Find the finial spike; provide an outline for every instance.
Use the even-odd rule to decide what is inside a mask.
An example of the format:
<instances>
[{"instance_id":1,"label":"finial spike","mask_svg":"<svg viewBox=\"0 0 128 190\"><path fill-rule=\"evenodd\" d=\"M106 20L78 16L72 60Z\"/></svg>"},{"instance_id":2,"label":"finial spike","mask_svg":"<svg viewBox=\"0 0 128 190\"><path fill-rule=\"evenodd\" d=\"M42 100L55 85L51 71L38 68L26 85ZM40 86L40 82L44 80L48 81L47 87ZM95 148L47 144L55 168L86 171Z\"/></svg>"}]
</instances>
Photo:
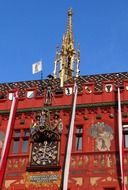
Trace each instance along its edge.
<instances>
[{"instance_id":1,"label":"finial spike","mask_svg":"<svg viewBox=\"0 0 128 190\"><path fill-rule=\"evenodd\" d=\"M71 7L68 11L68 19L67 30L66 37L67 35L67 39L68 37L73 41L72 27L72 16L73 14L72 9Z\"/></svg>"}]
</instances>

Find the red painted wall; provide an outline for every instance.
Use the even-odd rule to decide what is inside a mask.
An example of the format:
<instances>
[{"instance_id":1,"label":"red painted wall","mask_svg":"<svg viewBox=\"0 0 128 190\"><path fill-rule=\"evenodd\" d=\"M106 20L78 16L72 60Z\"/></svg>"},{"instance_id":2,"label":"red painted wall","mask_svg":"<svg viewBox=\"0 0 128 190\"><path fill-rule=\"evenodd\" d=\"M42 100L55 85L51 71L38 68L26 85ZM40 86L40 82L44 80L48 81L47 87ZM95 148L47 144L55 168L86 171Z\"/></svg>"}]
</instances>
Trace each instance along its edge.
<instances>
[{"instance_id":1,"label":"red painted wall","mask_svg":"<svg viewBox=\"0 0 128 190\"><path fill-rule=\"evenodd\" d=\"M69 189L84 190L86 189L91 190L97 189L98 190L102 190L105 188L115 188L116 190L120 190L120 169L118 153L118 140L117 109L116 105L117 99L117 91L114 89L109 93L104 90L101 92L94 92L94 83L83 83L83 91L78 94L76 116L75 120L73 144L71 160L70 166ZM9 147L9 152L4 179L2 185L2 190L9 190L42 189L49 189L56 190L60 185L66 146L67 136L67 131L70 123L72 99L73 95L67 96L64 91L64 95L54 95L52 101L52 105L48 105L52 112L59 110L62 121L64 126L61 138L60 159L61 171L55 173L55 175L60 176L55 183L34 183L29 180L31 175L45 175L41 172L33 173L25 171L28 164L29 154L29 146L27 152L23 154L20 147L18 154L12 154L13 140L13 135ZM39 108L41 109L45 104L45 96L39 98L35 97L31 99L25 98L19 100L13 131L20 129L22 130L30 128L31 122L34 118ZM10 110L11 104L11 100L0 100L0 108L1 112L0 119L0 130L5 134L8 118L8 110ZM83 127L82 136L82 150L76 150L76 143L77 129L78 125ZM122 113L126 113L128 112L128 108L126 103L128 99L128 92L125 88L127 84L125 80L124 85L125 90L121 92L121 100L125 102L122 108ZM128 151L126 148L125 151L124 159L126 186L128 183ZM124 114L123 123L128 123L128 117ZM88 93L84 87L88 85L91 90L92 91ZM100 124L104 124L104 135L102 131L103 127L100 128ZM19 139L22 147L22 135ZM24 124L20 124L21 120L25 120ZM45 172L46 175L50 174Z\"/></svg>"}]
</instances>

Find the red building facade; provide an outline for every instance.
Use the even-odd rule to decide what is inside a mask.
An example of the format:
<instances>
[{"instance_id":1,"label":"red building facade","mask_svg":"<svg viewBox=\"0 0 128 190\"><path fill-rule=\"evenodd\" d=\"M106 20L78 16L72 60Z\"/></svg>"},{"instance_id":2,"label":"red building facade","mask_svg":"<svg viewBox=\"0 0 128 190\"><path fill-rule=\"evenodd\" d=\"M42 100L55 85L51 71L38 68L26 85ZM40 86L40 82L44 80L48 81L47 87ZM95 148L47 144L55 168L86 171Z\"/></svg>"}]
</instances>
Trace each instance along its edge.
<instances>
[{"instance_id":1,"label":"red building facade","mask_svg":"<svg viewBox=\"0 0 128 190\"><path fill-rule=\"evenodd\" d=\"M69 133L71 117L73 107L74 89L74 81L76 81L78 89L73 135L73 143L70 162L70 166L68 184L68 189L85 190L118 190L122 189L121 178L121 168L119 156L118 109L118 99L117 88L120 87L121 97L122 127L123 141L123 158L124 180L126 189L128 189L128 104L128 73L118 73L83 76L78 76L79 69L77 68L75 77L72 76L72 63L70 59L72 55L78 55L79 52L74 51L73 45L71 49L74 53L70 54L69 49L66 49L68 57L68 65L64 69L60 70L61 76L56 78L56 68L53 77L50 75L48 79L42 80L0 84L0 151L1 157L0 184L2 190L23 190L27 189L54 190L63 189L63 181L65 162L67 151L68 133ZM61 49L65 50L64 44L74 45L68 42L72 40L70 24L72 14L68 11L68 28L66 36ZM65 55L61 50L61 60ZM76 61L77 66L78 62Z\"/></svg>"}]
</instances>

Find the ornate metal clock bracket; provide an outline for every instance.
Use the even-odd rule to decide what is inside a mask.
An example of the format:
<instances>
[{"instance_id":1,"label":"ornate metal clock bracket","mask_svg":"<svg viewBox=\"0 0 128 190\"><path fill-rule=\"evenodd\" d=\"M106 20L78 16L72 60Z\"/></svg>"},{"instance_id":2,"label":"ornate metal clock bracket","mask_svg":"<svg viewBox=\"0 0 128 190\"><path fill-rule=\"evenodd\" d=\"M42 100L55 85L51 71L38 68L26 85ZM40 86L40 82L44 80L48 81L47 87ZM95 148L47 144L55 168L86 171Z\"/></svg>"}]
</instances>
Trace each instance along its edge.
<instances>
[{"instance_id":1,"label":"ornate metal clock bracket","mask_svg":"<svg viewBox=\"0 0 128 190\"><path fill-rule=\"evenodd\" d=\"M55 112L54 115L50 113L49 109L44 108L40 114L36 115L35 119L36 120L32 122L31 129L31 149L29 161L29 165L27 168L28 171L33 171L52 170L59 170L60 168L59 162L59 158L60 140L63 128L63 124L58 112Z\"/></svg>"}]
</instances>

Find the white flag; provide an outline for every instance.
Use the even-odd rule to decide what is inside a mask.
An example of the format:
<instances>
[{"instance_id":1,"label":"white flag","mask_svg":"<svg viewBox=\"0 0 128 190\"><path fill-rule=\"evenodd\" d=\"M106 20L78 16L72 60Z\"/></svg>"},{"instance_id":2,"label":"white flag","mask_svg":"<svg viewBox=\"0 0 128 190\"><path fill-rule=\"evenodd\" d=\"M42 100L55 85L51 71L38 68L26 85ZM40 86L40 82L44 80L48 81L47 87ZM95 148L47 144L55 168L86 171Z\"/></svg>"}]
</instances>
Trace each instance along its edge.
<instances>
[{"instance_id":1,"label":"white flag","mask_svg":"<svg viewBox=\"0 0 128 190\"><path fill-rule=\"evenodd\" d=\"M34 74L39 72L42 71L42 61L39 61L33 64L32 65L32 73Z\"/></svg>"}]
</instances>

